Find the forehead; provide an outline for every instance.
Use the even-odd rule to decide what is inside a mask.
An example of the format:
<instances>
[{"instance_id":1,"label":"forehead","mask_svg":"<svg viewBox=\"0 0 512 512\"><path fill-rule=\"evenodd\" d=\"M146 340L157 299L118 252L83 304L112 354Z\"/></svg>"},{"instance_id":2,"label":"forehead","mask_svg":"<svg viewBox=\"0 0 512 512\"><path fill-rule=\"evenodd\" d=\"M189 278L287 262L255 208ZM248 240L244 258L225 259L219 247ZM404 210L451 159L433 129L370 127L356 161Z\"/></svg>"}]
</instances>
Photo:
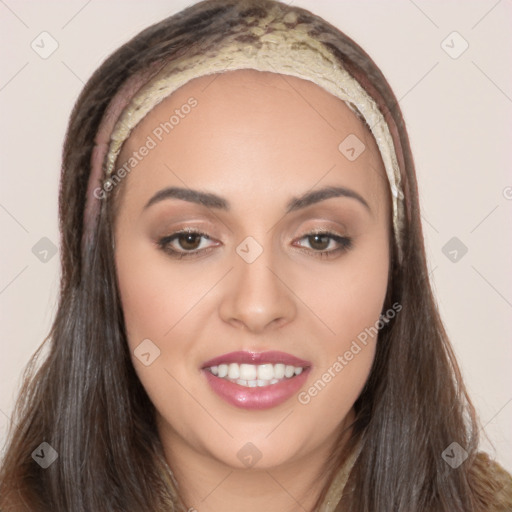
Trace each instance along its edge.
<instances>
[{"instance_id":1,"label":"forehead","mask_svg":"<svg viewBox=\"0 0 512 512\"><path fill-rule=\"evenodd\" d=\"M124 145L117 162L116 169L151 138L154 146L137 166L136 172L131 172L124 186L148 193L181 175L187 186L211 188L229 193L229 184L242 186L263 192L267 189L289 187L292 182L311 188L324 177L343 181L354 186L361 193L381 199L388 185L378 148L369 130L344 102L312 82L290 76L247 69L200 77L192 80L174 92L153 109L136 127Z\"/></svg>"}]
</instances>

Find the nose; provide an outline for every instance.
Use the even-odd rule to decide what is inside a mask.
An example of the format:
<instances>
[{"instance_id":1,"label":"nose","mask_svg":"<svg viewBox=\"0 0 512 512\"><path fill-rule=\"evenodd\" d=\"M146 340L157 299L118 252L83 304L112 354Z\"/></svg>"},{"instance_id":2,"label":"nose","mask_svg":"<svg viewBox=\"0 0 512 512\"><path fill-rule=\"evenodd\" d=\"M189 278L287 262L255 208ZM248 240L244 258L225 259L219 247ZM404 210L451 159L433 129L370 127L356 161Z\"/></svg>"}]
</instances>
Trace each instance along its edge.
<instances>
[{"instance_id":1,"label":"nose","mask_svg":"<svg viewBox=\"0 0 512 512\"><path fill-rule=\"evenodd\" d=\"M253 262L249 263L234 253L234 267L227 278L227 283L219 309L219 313L222 320L240 329L246 329L254 333L260 333L273 328L278 328L292 321L297 311L297 305L293 291L293 286L289 282L290 275L285 272L283 263L277 264L278 258L274 257L270 249L265 248L259 257Z\"/></svg>"}]
</instances>

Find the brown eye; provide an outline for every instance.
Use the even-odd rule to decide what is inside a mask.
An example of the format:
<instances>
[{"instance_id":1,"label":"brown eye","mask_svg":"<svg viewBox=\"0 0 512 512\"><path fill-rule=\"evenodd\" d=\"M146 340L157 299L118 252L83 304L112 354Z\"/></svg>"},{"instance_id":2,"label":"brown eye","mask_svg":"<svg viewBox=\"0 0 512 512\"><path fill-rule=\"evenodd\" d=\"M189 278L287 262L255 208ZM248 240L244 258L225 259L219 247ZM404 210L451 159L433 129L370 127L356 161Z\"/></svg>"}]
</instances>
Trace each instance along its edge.
<instances>
[{"instance_id":1,"label":"brown eye","mask_svg":"<svg viewBox=\"0 0 512 512\"><path fill-rule=\"evenodd\" d=\"M212 249L212 247L201 247L202 239L211 240L207 234L198 231L188 230L174 233L158 240L158 247L172 256L179 259L183 258L196 256Z\"/></svg>"},{"instance_id":2,"label":"brown eye","mask_svg":"<svg viewBox=\"0 0 512 512\"><path fill-rule=\"evenodd\" d=\"M317 232L315 233L310 233L303 236L300 240L307 240L311 249L308 249L302 246L301 247L310 253L312 252L314 256L325 258L347 251L353 247L352 238L342 236L329 232ZM334 248L328 249L332 242L334 244Z\"/></svg>"},{"instance_id":3,"label":"brown eye","mask_svg":"<svg viewBox=\"0 0 512 512\"><path fill-rule=\"evenodd\" d=\"M314 234L307 237L312 248L319 251L325 251L328 247L331 240L329 236L322 234Z\"/></svg>"},{"instance_id":4,"label":"brown eye","mask_svg":"<svg viewBox=\"0 0 512 512\"><path fill-rule=\"evenodd\" d=\"M186 250L193 250L197 249L200 243L200 239L201 237L197 234L193 234L188 233L184 234L180 234L176 239L178 241L178 245L182 248Z\"/></svg>"}]
</instances>

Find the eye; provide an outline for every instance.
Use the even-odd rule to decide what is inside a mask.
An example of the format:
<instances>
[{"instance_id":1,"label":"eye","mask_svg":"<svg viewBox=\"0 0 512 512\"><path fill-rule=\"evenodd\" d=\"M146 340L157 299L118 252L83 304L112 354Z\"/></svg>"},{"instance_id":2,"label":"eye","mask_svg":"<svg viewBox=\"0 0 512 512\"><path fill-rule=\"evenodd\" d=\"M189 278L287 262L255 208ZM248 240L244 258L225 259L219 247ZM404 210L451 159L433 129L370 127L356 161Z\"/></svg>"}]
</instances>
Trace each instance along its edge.
<instances>
[{"instance_id":1,"label":"eye","mask_svg":"<svg viewBox=\"0 0 512 512\"><path fill-rule=\"evenodd\" d=\"M212 240L207 234L193 229L185 229L159 239L157 243L160 249L164 251L172 257L178 259L189 258L198 256L212 250L213 246L202 247L202 239ZM326 231L317 231L305 235L298 240L302 240L306 239L310 245L310 249L300 246L303 251L312 254L316 257L325 258L331 257L342 252L348 251L353 246L351 238L339 235Z\"/></svg>"},{"instance_id":2,"label":"eye","mask_svg":"<svg viewBox=\"0 0 512 512\"><path fill-rule=\"evenodd\" d=\"M306 252L313 253L314 256L322 258L326 258L334 256L337 254L348 251L354 246L351 238L339 235L326 231L317 231L315 232L309 233L303 236L300 240L307 239L311 249L306 249ZM334 245L334 248L328 249L328 247Z\"/></svg>"},{"instance_id":3,"label":"eye","mask_svg":"<svg viewBox=\"0 0 512 512\"><path fill-rule=\"evenodd\" d=\"M209 251L214 247L201 247L201 238L211 240L207 234L193 229L186 229L174 233L158 240L158 247L173 257L178 259L194 257Z\"/></svg>"}]
</instances>

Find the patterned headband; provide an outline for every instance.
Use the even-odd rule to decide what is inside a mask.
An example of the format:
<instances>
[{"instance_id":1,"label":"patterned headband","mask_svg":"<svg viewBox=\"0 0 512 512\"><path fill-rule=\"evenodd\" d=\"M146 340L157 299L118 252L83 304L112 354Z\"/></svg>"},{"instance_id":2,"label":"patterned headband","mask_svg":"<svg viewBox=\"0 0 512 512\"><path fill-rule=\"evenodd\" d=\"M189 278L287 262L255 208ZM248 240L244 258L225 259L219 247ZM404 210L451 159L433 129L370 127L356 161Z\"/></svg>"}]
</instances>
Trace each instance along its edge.
<instances>
[{"instance_id":1,"label":"patterned headband","mask_svg":"<svg viewBox=\"0 0 512 512\"><path fill-rule=\"evenodd\" d=\"M106 111L96 137L91 160L91 172L88 185L86 209L84 215L84 235L83 246L93 238L93 228L101 200L112 187L112 183L115 178L115 165L122 146L138 123L159 103L179 88L196 77L240 69L251 69L293 76L313 82L340 99L359 117L365 120L375 138L386 172L392 196L393 228L398 250L399 262L402 262L402 250L401 230L404 220L404 208L400 169L389 126L374 100L354 77L343 68L338 60L326 45L310 36L303 23L299 25L296 12L288 12L283 16L272 11L266 18L260 18L257 24L238 24L229 28L220 42L193 44L185 56L165 62L156 62L143 71L129 78L114 97ZM124 174L120 168L118 178Z\"/></svg>"}]
</instances>

